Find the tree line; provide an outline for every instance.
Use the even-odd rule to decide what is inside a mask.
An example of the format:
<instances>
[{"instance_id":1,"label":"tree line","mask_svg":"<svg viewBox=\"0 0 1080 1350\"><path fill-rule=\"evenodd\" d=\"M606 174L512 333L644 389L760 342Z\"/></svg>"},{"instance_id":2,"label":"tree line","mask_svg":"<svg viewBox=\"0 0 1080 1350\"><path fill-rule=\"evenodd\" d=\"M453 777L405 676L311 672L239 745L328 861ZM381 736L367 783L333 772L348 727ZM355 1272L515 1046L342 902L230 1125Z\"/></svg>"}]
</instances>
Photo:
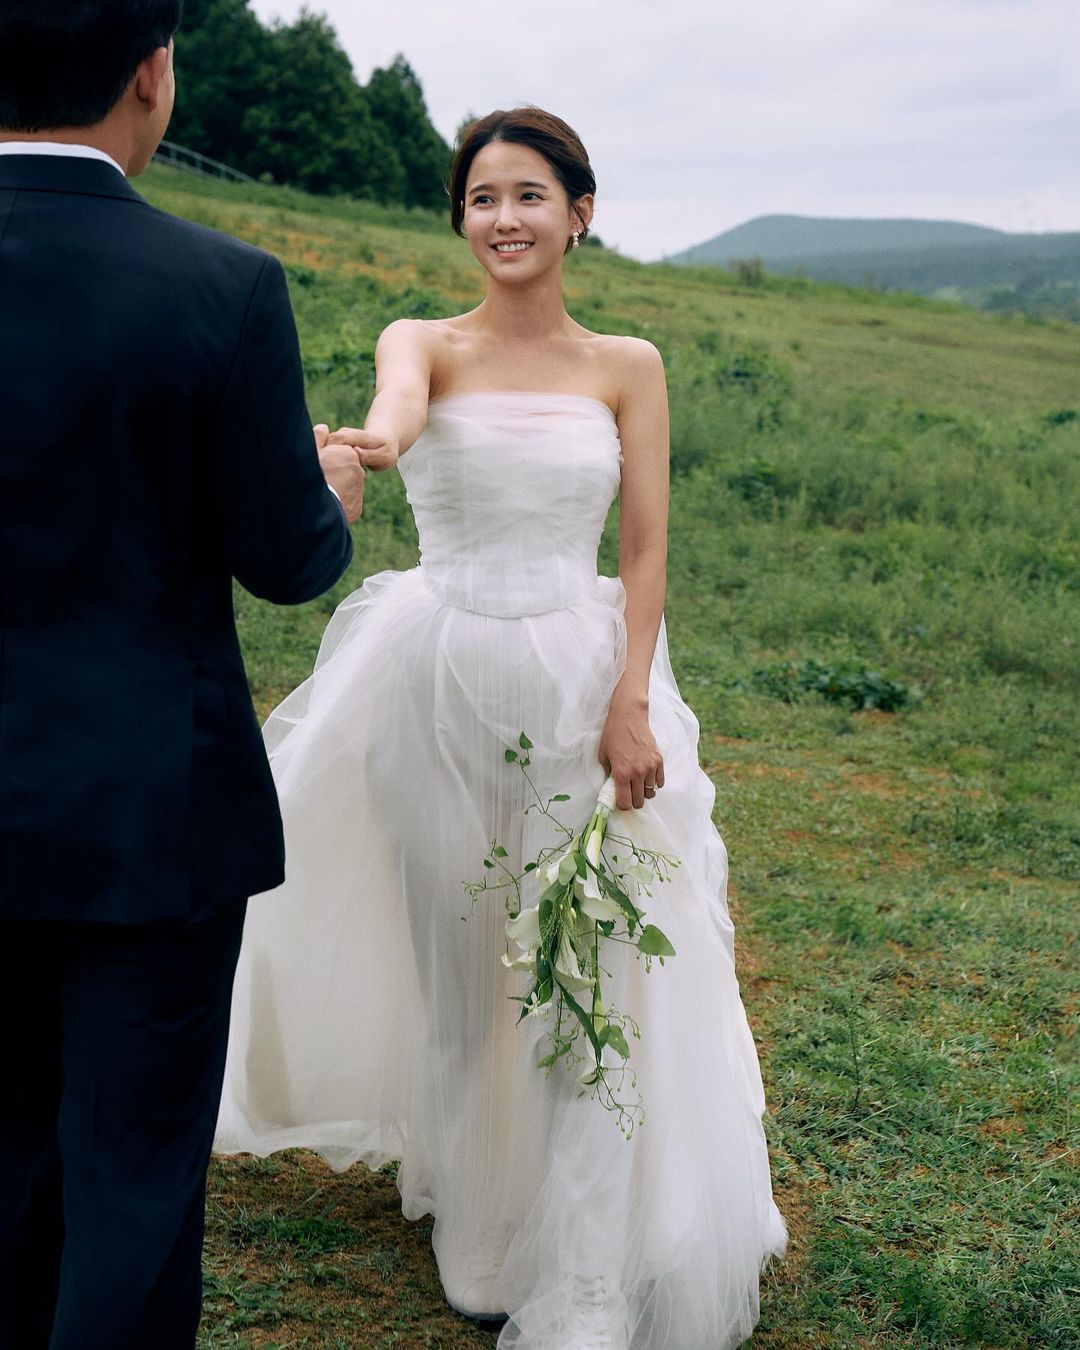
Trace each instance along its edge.
<instances>
[{"instance_id":1,"label":"tree line","mask_svg":"<svg viewBox=\"0 0 1080 1350\"><path fill-rule=\"evenodd\" d=\"M387 69L376 69L365 86L357 81L351 63L327 17L304 10L292 24L263 25L245 0L185 0L183 24L176 40L177 100L169 138L252 175L317 193L344 194L383 202L438 209L444 205L450 150L430 121L419 80L400 54Z\"/></svg>"}]
</instances>

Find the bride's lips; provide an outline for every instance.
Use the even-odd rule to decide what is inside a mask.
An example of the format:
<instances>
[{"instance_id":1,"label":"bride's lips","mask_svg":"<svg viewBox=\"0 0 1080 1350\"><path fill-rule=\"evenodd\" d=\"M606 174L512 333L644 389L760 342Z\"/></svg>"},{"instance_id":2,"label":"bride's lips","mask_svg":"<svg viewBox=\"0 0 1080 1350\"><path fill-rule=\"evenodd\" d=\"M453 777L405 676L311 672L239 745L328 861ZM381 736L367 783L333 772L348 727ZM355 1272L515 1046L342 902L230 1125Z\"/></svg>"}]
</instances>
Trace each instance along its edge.
<instances>
[{"instance_id":1,"label":"bride's lips","mask_svg":"<svg viewBox=\"0 0 1080 1350\"><path fill-rule=\"evenodd\" d=\"M533 245L534 241L516 240L504 240L490 246L499 256L512 258L522 256L528 252ZM525 247L504 247L507 245L525 245Z\"/></svg>"}]
</instances>

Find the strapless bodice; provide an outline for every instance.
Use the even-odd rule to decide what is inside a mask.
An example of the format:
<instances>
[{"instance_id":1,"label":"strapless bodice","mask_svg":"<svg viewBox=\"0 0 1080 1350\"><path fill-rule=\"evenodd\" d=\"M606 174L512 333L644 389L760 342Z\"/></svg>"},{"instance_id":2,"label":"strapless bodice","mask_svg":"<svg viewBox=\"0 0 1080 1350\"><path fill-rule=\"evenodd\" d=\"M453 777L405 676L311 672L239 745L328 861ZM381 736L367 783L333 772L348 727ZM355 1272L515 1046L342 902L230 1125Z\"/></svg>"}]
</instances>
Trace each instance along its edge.
<instances>
[{"instance_id":1,"label":"strapless bodice","mask_svg":"<svg viewBox=\"0 0 1080 1350\"><path fill-rule=\"evenodd\" d=\"M615 416L603 402L579 395L487 391L449 395L430 404L427 428L398 463L419 531L422 578L445 604L492 616L515 617L546 612L578 604L596 594L596 555L607 512L619 488L621 455Z\"/></svg>"}]
</instances>

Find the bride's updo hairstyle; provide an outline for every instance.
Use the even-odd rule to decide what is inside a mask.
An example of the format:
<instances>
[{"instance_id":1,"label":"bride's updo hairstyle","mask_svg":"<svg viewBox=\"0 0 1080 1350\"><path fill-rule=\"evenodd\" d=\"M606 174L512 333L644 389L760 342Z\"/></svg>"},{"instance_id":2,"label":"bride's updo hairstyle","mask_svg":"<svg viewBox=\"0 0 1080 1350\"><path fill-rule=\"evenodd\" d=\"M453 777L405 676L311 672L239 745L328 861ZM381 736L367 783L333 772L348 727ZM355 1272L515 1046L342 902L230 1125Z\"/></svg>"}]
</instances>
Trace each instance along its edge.
<instances>
[{"instance_id":1,"label":"bride's updo hairstyle","mask_svg":"<svg viewBox=\"0 0 1080 1350\"><path fill-rule=\"evenodd\" d=\"M457 235L465 237L464 221L465 191L472 162L480 150L495 141L524 145L536 151L548 162L564 190L581 223L580 240L587 238L588 229L574 205L580 197L596 194L596 180L586 151L576 131L556 116L531 105L510 110L497 110L468 124L460 133L449 184L452 228ZM572 247L572 241L568 239L566 252Z\"/></svg>"}]
</instances>

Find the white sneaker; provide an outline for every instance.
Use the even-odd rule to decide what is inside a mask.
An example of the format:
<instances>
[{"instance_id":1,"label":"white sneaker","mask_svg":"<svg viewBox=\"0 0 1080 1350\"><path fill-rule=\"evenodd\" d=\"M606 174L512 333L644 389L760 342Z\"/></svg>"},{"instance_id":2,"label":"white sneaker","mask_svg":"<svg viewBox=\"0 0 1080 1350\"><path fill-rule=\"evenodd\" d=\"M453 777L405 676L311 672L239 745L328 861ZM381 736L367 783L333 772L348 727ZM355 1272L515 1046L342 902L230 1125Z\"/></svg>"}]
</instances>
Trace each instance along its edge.
<instances>
[{"instance_id":1,"label":"white sneaker","mask_svg":"<svg viewBox=\"0 0 1080 1350\"><path fill-rule=\"evenodd\" d=\"M615 1282L603 1276L588 1278L575 1276L575 1291L570 1333L566 1350L628 1350L628 1337L622 1301L617 1295Z\"/></svg>"},{"instance_id":2,"label":"white sneaker","mask_svg":"<svg viewBox=\"0 0 1080 1350\"><path fill-rule=\"evenodd\" d=\"M495 1293L495 1284L508 1245L494 1234L490 1234L461 1261L455 1261L444 1270L440 1264L439 1273L447 1303L458 1313L475 1320L504 1320L507 1316Z\"/></svg>"}]
</instances>

